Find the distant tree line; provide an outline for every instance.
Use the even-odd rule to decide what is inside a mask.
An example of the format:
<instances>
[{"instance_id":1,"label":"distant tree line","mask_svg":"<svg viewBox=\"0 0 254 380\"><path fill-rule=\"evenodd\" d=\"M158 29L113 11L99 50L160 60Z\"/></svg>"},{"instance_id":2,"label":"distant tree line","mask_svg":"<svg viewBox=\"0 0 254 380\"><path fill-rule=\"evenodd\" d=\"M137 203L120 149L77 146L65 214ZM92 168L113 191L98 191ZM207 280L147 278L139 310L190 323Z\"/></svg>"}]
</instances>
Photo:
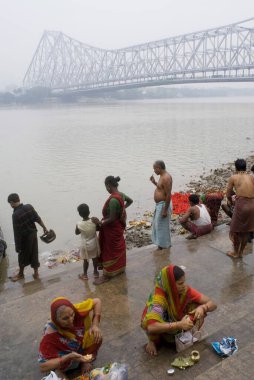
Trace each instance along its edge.
<instances>
[{"instance_id":1,"label":"distant tree line","mask_svg":"<svg viewBox=\"0 0 254 380\"><path fill-rule=\"evenodd\" d=\"M0 92L0 104L3 105L24 104L28 104L41 103L46 101L51 95L51 91L49 88L41 87L36 87L29 89L25 90L25 91L21 88L16 89L11 92Z\"/></svg>"},{"instance_id":2,"label":"distant tree line","mask_svg":"<svg viewBox=\"0 0 254 380\"><path fill-rule=\"evenodd\" d=\"M56 102L62 102L71 103L86 99L93 99L94 102L100 102L100 99L129 100L148 99L186 98L203 97L219 97L242 96L254 96L254 88L232 88L228 87L222 88L217 87L196 88L191 86L181 87L173 87L169 86L165 87L161 86L161 87L148 87L107 92L106 91L93 93L88 96L73 94L64 94L56 98L52 93L50 88L42 87L36 87L25 90L21 88L16 89L12 92L0 92L0 105L31 104L51 102L53 97Z\"/></svg>"}]
</instances>

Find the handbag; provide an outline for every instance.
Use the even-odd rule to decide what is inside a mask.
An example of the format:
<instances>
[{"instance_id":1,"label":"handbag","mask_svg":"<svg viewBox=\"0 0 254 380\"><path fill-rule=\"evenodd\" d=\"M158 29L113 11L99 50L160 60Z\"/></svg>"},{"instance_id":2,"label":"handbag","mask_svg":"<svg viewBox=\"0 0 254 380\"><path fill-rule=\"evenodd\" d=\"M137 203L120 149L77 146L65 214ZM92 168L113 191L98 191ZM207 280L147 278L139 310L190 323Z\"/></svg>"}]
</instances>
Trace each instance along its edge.
<instances>
[{"instance_id":1,"label":"handbag","mask_svg":"<svg viewBox=\"0 0 254 380\"><path fill-rule=\"evenodd\" d=\"M207 337L208 335L202 326L198 330L198 326L194 326L191 330L186 331L182 331L179 333L175 335L175 339L176 349L177 352L180 352L192 346L195 342L200 341L201 341Z\"/></svg>"}]
</instances>

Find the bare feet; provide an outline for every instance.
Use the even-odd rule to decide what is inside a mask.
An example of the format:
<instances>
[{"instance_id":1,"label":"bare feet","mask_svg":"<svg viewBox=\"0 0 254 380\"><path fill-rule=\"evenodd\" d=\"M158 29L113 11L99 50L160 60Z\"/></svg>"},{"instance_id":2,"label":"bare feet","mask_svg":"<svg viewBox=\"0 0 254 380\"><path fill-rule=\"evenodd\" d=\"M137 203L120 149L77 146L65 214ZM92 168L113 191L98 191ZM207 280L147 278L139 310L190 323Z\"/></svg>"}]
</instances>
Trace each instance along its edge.
<instances>
[{"instance_id":1,"label":"bare feet","mask_svg":"<svg viewBox=\"0 0 254 380\"><path fill-rule=\"evenodd\" d=\"M95 279L96 280L92 283L95 285L99 285L103 283L108 282L110 280L109 277L107 277L103 275L102 277Z\"/></svg>"},{"instance_id":2,"label":"bare feet","mask_svg":"<svg viewBox=\"0 0 254 380\"><path fill-rule=\"evenodd\" d=\"M98 278L99 278L99 272L94 272L94 274L93 274L95 279Z\"/></svg>"},{"instance_id":3,"label":"bare feet","mask_svg":"<svg viewBox=\"0 0 254 380\"><path fill-rule=\"evenodd\" d=\"M34 279L36 280L40 280L39 273L34 273L33 276Z\"/></svg>"},{"instance_id":4,"label":"bare feet","mask_svg":"<svg viewBox=\"0 0 254 380\"><path fill-rule=\"evenodd\" d=\"M227 251L227 256L228 256L235 259L241 258L243 256L238 256L238 255L234 253L236 252L233 252L229 251L228 253Z\"/></svg>"},{"instance_id":5,"label":"bare feet","mask_svg":"<svg viewBox=\"0 0 254 380\"><path fill-rule=\"evenodd\" d=\"M17 274L12 275L14 276L9 277L12 282L15 282L19 280L24 279L24 274L17 273Z\"/></svg>"},{"instance_id":6,"label":"bare feet","mask_svg":"<svg viewBox=\"0 0 254 380\"><path fill-rule=\"evenodd\" d=\"M88 280L88 276L85 274L79 274L78 277L79 279L84 280Z\"/></svg>"},{"instance_id":7,"label":"bare feet","mask_svg":"<svg viewBox=\"0 0 254 380\"><path fill-rule=\"evenodd\" d=\"M189 235L185 238L189 240L193 239L197 239L197 236L192 234Z\"/></svg>"},{"instance_id":8,"label":"bare feet","mask_svg":"<svg viewBox=\"0 0 254 380\"><path fill-rule=\"evenodd\" d=\"M157 356L157 351L155 343L151 341L149 341L145 346L145 348L146 352L152 356Z\"/></svg>"}]
</instances>

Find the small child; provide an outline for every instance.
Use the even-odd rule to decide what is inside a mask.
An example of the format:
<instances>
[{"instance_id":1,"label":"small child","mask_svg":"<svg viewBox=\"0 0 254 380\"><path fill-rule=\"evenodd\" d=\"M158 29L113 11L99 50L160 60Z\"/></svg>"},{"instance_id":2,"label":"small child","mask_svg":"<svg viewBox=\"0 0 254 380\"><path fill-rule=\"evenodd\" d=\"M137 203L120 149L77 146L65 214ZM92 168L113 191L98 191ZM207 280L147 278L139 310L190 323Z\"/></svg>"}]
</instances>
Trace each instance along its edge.
<instances>
[{"instance_id":1,"label":"small child","mask_svg":"<svg viewBox=\"0 0 254 380\"><path fill-rule=\"evenodd\" d=\"M84 261L83 266L83 274L79 274L79 278L83 280L88 280L88 276L87 273L89 265L89 259L92 259L93 263L94 271L94 278L99 278L99 273L97 267L97 259L100 255L100 248L98 240L96 233L96 226L89 217L90 212L88 205L84 204L80 204L77 209L80 215L83 219L82 221L77 223L75 231L76 235L81 234L81 247L80 251L81 257Z\"/></svg>"}]
</instances>

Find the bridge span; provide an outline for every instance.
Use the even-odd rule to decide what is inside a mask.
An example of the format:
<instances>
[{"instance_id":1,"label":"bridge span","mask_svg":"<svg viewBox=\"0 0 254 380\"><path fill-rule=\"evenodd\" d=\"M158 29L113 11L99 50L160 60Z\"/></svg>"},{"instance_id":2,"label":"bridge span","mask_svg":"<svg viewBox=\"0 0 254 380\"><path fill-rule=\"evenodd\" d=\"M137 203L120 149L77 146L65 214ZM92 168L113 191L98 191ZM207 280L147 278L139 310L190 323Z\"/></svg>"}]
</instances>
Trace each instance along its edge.
<instances>
[{"instance_id":1,"label":"bridge span","mask_svg":"<svg viewBox=\"0 0 254 380\"><path fill-rule=\"evenodd\" d=\"M51 31L44 32L23 80L24 88L43 87L48 87L56 94L76 93L85 94L101 91L108 91L140 87L187 83L234 82L254 81L254 17L241 22L206 30L173 37L119 49L111 50L102 49L85 44L69 37L61 32Z\"/></svg>"}]
</instances>

